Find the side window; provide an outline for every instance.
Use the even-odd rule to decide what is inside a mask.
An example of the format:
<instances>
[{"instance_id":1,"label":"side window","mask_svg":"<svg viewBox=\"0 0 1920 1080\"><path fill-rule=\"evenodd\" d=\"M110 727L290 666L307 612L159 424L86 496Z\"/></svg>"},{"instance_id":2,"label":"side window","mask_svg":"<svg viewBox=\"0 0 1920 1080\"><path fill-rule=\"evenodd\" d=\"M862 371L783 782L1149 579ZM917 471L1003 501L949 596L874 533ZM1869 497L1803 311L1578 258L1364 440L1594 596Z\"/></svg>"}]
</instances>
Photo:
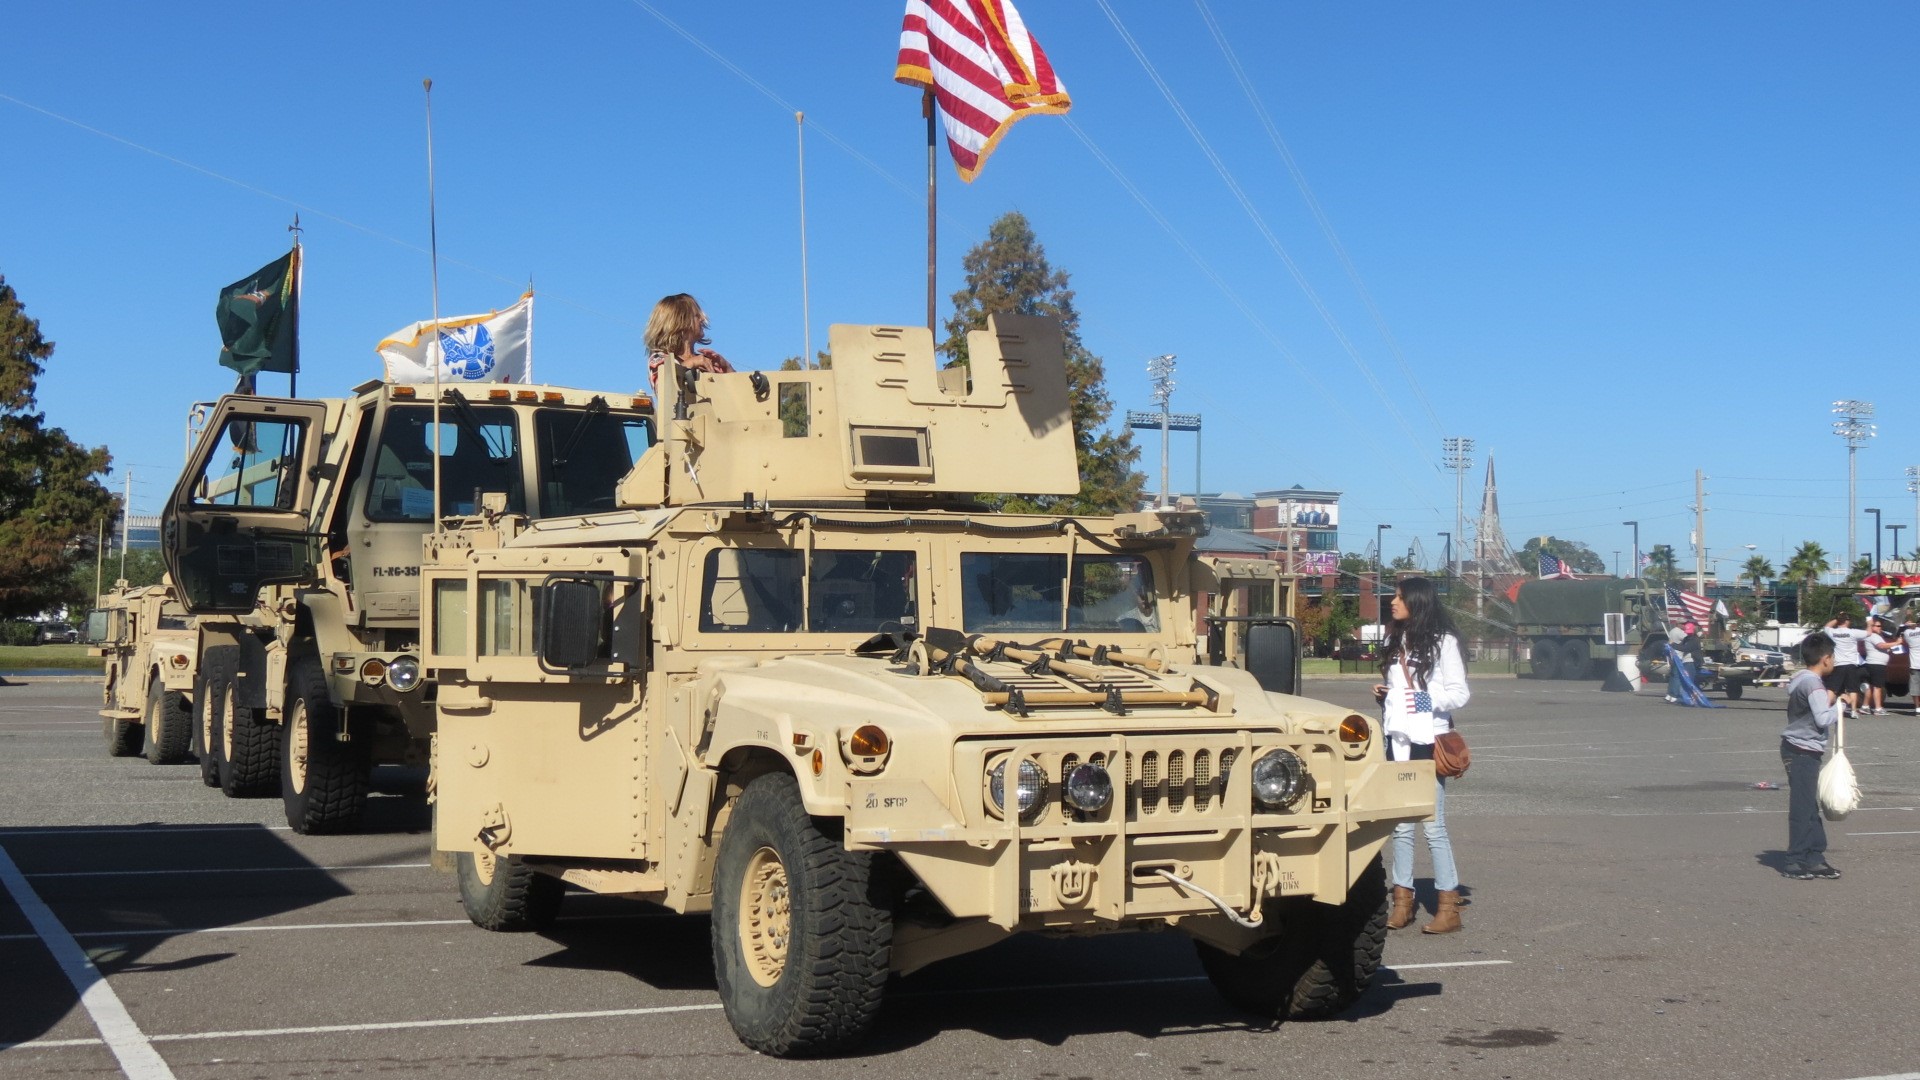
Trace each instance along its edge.
<instances>
[{"instance_id":1,"label":"side window","mask_svg":"<svg viewBox=\"0 0 1920 1080\"><path fill-rule=\"evenodd\" d=\"M798 631L801 627L803 554L797 551L720 548L709 553L704 567L700 629L706 632L777 633Z\"/></svg>"},{"instance_id":2,"label":"side window","mask_svg":"<svg viewBox=\"0 0 1920 1080\"><path fill-rule=\"evenodd\" d=\"M552 517L614 510L617 486L652 442L651 423L640 414L549 409L536 413L535 424L541 498L540 517Z\"/></svg>"},{"instance_id":3,"label":"side window","mask_svg":"<svg viewBox=\"0 0 1920 1080\"><path fill-rule=\"evenodd\" d=\"M199 505L292 510L298 487L298 470L306 425L300 421L233 418L226 422L217 437L217 449L210 457L193 490L193 502Z\"/></svg>"},{"instance_id":4,"label":"side window","mask_svg":"<svg viewBox=\"0 0 1920 1080\"><path fill-rule=\"evenodd\" d=\"M807 629L811 632L872 632L912 629L916 624L916 572L914 554L906 551L841 551L821 549L814 551L810 575L810 609Z\"/></svg>"},{"instance_id":5,"label":"side window","mask_svg":"<svg viewBox=\"0 0 1920 1080\"><path fill-rule=\"evenodd\" d=\"M523 513L525 506L516 418L511 409L481 407L466 410L443 406L439 431L441 486L440 512L443 516L473 514L479 492L505 492L509 511ZM389 409L373 457L366 509L368 519L375 521L429 522L434 515L432 495L435 431L431 406L404 406Z\"/></svg>"}]
</instances>

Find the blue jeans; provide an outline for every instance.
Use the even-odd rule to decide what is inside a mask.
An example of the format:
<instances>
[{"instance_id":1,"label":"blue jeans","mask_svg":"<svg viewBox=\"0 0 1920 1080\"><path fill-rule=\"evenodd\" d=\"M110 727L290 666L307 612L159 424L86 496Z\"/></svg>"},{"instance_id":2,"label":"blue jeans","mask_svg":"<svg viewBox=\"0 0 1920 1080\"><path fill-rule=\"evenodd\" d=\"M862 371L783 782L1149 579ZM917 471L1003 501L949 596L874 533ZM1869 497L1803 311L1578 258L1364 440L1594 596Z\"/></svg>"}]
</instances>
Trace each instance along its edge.
<instances>
[{"instance_id":1,"label":"blue jeans","mask_svg":"<svg viewBox=\"0 0 1920 1080\"><path fill-rule=\"evenodd\" d=\"M1433 865L1435 888L1439 891L1456 891L1459 884L1457 869L1445 821L1445 796L1447 779L1437 778L1434 820L1419 824L1425 835ZM1409 889L1413 888L1414 838L1416 823L1409 822L1396 825L1388 846L1388 872L1392 885ZM1432 745L1411 744L1411 757L1416 760L1431 760Z\"/></svg>"},{"instance_id":2,"label":"blue jeans","mask_svg":"<svg viewBox=\"0 0 1920 1080\"><path fill-rule=\"evenodd\" d=\"M1821 754L1803 750L1782 739L1781 756L1789 783L1789 834L1787 860L1789 866L1812 868L1824 865L1827 840L1817 795L1818 777L1824 759Z\"/></svg>"},{"instance_id":3,"label":"blue jeans","mask_svg":"<svg viewBox=\"0 0 1920 1080\"><path fill-rule=\"evenodd\" d=\"M1682 661L1671 664L1667 693L1668 696L1686 702L1689 698L1683 681L1686 675L1692 674L1690 661Z\"/></svg>"}]
</instances>

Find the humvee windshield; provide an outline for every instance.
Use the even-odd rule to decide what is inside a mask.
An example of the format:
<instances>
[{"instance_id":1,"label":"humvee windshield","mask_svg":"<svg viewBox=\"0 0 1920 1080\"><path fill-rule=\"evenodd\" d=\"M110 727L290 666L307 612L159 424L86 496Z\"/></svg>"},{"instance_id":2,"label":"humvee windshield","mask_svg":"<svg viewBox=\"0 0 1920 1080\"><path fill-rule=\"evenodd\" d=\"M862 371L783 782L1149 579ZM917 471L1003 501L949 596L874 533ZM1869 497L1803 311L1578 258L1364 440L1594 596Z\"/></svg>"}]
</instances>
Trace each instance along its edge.
<instances>
[{"instance_id":1,"label":"humvee windshield","mask_svg":"<svg viewBox=\"0 0 1920 1080\"><path fill-rule=\"evenodd\" d=\"M915 597L916 565L912 552L815 549L810 570L805 567L805 552L724 548L709 552L704 569L701 629L708 632L754 632L875 633L913 628L917 622ZM807 594L812 602L803 604L801 573L808 572Z\"/></svg>"},{"instance_id":2,"label":"humvee windshield","mask_svg":"<svg viewBox=\"0 0 1920 1080\"><path fill-rule=\"evenodd\" d=\"M1151 566L1144 558L1124 555L1079 556L1073 560L1070 579L1066 554L966 553L961 556L963 625L967 632L1098 630L1125 632L1153 632L1158 630Z\"/></svg>"}]
</instances>

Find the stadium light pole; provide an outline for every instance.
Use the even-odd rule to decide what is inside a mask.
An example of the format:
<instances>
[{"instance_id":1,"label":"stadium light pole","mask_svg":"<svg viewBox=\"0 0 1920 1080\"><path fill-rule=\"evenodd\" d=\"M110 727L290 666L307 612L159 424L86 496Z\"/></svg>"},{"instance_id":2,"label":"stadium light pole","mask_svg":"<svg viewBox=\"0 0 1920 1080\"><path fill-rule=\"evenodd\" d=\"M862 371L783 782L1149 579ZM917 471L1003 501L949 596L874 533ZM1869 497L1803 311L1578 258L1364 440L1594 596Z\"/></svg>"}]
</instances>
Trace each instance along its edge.
<instances>
[{"instance_id":1,"label":"stadium light pole","mask_svg":"<svg viewBox=\"0 0 1920 1080\"><path fill-rule=\"evenodd\" d=\"M1916 541L1920 541L1920 466L1909 466L1904 470L1907 478L1907 491L1915 496L1915 534ZM1896 547L1896 558L1901 557Z\"/></svg>"},{"instance_id":2,"label":"stadium light pole","mask_svg":"<svg viewBox=\"0 0 1920 1080\"><path fill-rule=\"evenodd\" d=\"M1445 531L1441 531L1437 534L1443 539L1444 549L1443 562L1447 575L1451 577L1451 553L1452 533Z\"/></svg>"},{"instance_id":3,"label":"stadium light pole","mask_svg":"<svg viewBox=\"0 0 1920 1080\"><path fill-rule=\"evenodd\" d=\"M1393 526L1384 523L1376 525L1376 602L1378 623L1384 636L1385 610L1381 588L1384 584L1384 564L1383 533Z\"/></svg>"},{"instance_id":4,"label":"stadium light pole","mask_svg":"<svg viewBox=\"0 0 1920 1080\"><path fill-rule=\"evenodd\" d=\"M1464 473L1472 464L1471 454L1474 448L1474 439L1465 437L1443 437L1443 461L1445 466L1456 473L1456 510L1454 535L1464 536ZM1920 517L1920 495L1916 496L1916 514ZM1450 558L1450 573L1459 573L1459 567L1453 566Z\"/></svg>"},{"instance_id":5,"label":"stadium light pole","mask_svg":"<svg viewBox=\"0 0 1920 1080\"><path fill-rule=\"evenodd\" d=\"M1875 521L1873 563L1871 572L1878 572L1881 556L1881 512L1879 508L1863 508L1863 512L1873 515Z\"/></svg>"},{"instance_id":6,"label":"stadium light pole","mask_svg":"<svg viewBox=\"0 0 1920 1080\"><path fill-rule=\"evenodd\" d=\"M1635 569L1636 582L1641 578L1641 567L1638 530L1638 521L1623 521L1621 524L1633 528L1633 565Z\"/></svg>"},{"instance_id":7,"label":"stadium light pole","mask_svg":"<svg viewBox=\"0 0 1920 1080\"><path fill-rule=\"evenodd\" d=\"M1885 526L1886 530L1892 533L1893 537L1891 546L1895 561L1901 560L1900 549L1898 541L1898 533L1907 526L1898 522Z\"/></svg>"},{"instance_id":8,"label":"stadium light pole","mask_svg":"<svg viewBox=\"0 0 1920 1080\"><path fill-rule=\"evenodd\" d=\"M1838 417L1832 424L1832 431L1844 440L1848 448L1848 480L1847 551L1856 550L1857 495L1856 491L1857 477L1856 460L1857 450L1877 434L1875 425L1870 422L1874 414L1874 405L1870 402L1851 399L1833 401L1832 413Z\"/></svg>"}]
</instances>

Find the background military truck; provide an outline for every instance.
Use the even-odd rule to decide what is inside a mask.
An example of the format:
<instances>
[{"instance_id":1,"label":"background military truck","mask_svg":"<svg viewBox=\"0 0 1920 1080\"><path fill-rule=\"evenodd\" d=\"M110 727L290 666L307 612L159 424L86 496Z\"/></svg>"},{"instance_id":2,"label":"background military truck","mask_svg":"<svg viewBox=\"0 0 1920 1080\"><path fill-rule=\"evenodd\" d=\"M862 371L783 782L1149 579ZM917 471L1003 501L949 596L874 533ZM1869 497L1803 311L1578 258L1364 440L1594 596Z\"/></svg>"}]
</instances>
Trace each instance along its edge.
<instances>
[{"instance_id":1,"label":"background military truck","mask_svg":"<svg viewBox=\"0 0 1920 1080\"><path fill-rule=\"evenodd\" d=\"M1109 518L1000 514L974 501L974 491L1068 495L1079 489L1060 330L1052 320L998 315L969 339L970 381L942 379L925 328L834 326L831 370L681 376L661 389L662 437L621 485L622 511L533 522L503 514L430 538L422 578L424 661L437 686L435 846L453 854L464 909L488 930L533 930L555 918L565 886L650 900L679 912L709 912L717 985L729 1020L748 1047L780 1056L830 1053L853 1045L871 1026L889 977L1029 931L1068 935L1177 928L1195 939L1205 971L1229 1000L1271 1018L1331 1015L1355 1001L1381 963L1387 891L1379 854L1395 824L1430 816L1436 787L1430 762L1388 763L1375 723L1342 707L1264 690L1248 670L1195 664L1193 543L1204 519L1173 510Z\"/></svg>"},{"instance_id":2,"label":"background military truck","mask_svg":"<svg viewBox=\"0 0 1920 1080\"><path fill-rule=\"evenodd\" d=\"M196 635L190 618L175 596L170 581L130 589L124 579L100 596L86 628L91 653L104 658L101 714L108 751L113 757L143 754L153 764L172 764L187 761L191 735L190 705L197 664Z\"/></svg>"},{"instance_id":3,"label":"background military truck","mask_svg":"<svg viewBox=\"0 0 1920 1080\"><path fill-rule=\"evenodd\" d=\"M343 400L229 396L216 405L162 516L162 554L183 607L197 618L193 737L205 781L232 796L281 794L289 826L303 833L357 828L375 763L425 763L434 710L419 661L419 575L422 539L439 518L475 514L485 493L507 510L535 517L612 509L616 485L651 440L650 400L545 386L494 386L471 398L460 389L446 390L436 421L431 389L369 381Z\"/></svg>"},{"instance_id":4,"label":"background military truck","mask_svg":"<svg viewBox=\"0 0 1920 1080\"><path fill-rule=\"evenodd\" d=\"M1532 580L1522 583L1516 596L1515 635L1530 642L1532 674L1537 678L1578 679L1603 676L1623 647L1607 643L1607 615L1620 615L1625 649L1637 656L1642 671L1650 677L1665 678L1662 646L1668 638L1664 588L1644 587L1622 578ZM1722 691L1730 698L1738 698L1762 672L1757 666L1737 662L1724 620L1716 613L1699 633L1707 666L1700 689Z\"/></svg>"}]
</instances>

